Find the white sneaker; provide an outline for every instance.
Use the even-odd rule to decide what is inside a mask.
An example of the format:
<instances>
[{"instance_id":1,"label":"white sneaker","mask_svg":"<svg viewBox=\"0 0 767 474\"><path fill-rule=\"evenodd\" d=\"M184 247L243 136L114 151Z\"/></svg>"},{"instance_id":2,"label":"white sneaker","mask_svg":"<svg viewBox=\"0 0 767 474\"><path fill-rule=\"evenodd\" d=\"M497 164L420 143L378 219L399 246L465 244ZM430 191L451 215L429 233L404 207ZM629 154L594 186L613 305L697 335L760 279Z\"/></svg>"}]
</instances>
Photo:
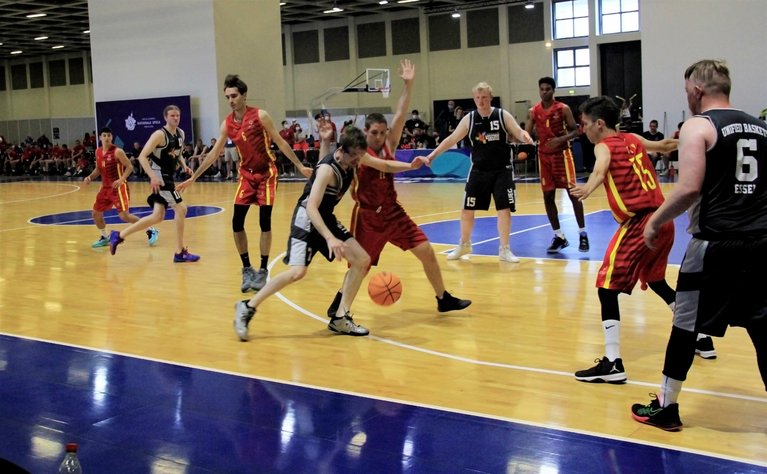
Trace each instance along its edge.
<instances>
[{"instance_id":1,"label":"white sneaker","mask_svg":"<svg viewBox=\"0 0 767 474\"><path fill-rule=\"evenodd\" d=\"M472 253L472 246L471 242L461 242L457 247L447 254L447 260L455 260L459 259L463 256Z\"/></svg>"},{"instance_id":2,"label":"white sneaker","mask_svg":"<svg viewBox=\"0 0 767 474\"><path fill-rule=\"evenodd\" d=\"M512 263L519 263L520 259L511 251L509 246L499 247L499 260Z\"/></svg>"}]
</instances>

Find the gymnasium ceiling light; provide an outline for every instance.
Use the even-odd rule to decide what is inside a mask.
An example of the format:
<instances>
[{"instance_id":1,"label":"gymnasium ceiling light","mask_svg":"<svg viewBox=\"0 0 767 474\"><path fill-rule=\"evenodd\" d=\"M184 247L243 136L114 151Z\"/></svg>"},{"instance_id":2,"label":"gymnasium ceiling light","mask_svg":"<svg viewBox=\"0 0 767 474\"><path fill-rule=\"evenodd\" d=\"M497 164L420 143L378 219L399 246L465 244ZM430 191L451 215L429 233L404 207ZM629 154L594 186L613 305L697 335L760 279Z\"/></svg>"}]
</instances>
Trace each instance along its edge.
<instances>
[{"instance_id":1,"label":"gymnasium ceiling light","mask_svg":"<svg viewBox=\"0 0 767 474\"><path fill-rule=\"evenodd\" d=\"M534 3L530 0L528 0L525 4L525 8L528 9L533 9L534 7Z\"/></svg>"}]
</instances>

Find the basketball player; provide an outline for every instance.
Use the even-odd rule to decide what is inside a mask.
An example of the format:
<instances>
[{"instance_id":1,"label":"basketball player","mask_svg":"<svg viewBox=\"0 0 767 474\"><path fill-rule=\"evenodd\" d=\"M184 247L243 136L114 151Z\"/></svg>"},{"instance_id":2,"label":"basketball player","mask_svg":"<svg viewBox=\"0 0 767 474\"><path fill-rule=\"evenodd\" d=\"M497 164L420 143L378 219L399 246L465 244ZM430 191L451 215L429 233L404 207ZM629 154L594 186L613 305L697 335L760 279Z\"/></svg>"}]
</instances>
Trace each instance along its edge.
<instances>
[{"instance_id":1,"label":"basketball player","mask_svg":"<svg viewBox=\"0 0 767 474\"><path fill-rule=\"evenodd\" d=\"M329 261L346 258L349 264L349 270L344 281L342 306L344 313L331 318L328 327L331 331L353 336L364 336L370 333L367 329L355 323L349 310L370 264L370 258L357 241L337 219L333 213L335 207L351 185L357 166L367 147L365 136L359 129L350 126L340 138L338 149L327 155L319 162L296 205L291 222L291 229L287 252L284 261L291 268L269 280L263 288L251 299L238 302L235 306L234 329L241 341L248 341L248 326L259 304L268 297L304 277L315 254L320 251ZM324 128L332 134L332 128L327 124Z\"/></svg>"},{"instance_id":2,"label":"basketball player","mask_svg":"<svg viewBox=\"0 0 767 474\"><path fill-rule=\"evenodd\" d=\"M425 273L435 292L438 311L442 312L465 309L472 301L458 299L446 291L440 268L433 250L426 236L407 214L398 201L392 173L383 173L369 165L369 156L395 163L394 153L403 129L416 70L410 59L405 59L400 62L400 76L405 83L389 130L385 116L378 113L368 114L365 124L365 132L368 148L357 169L356 178L351 190L355 205L352 215L351 232L370 257L372 266L377 265L382 251L388 241L405 251L410 250L421 262ZM328 317L336 316L342 297L340 290L328 310Z\"/></svg>"},{"instance_id":3,"label":"basketball player","mask_svg":"<svg viewBox=\"0 0 767 474\"><path fill-rule=\"evenodd\" d=\"M585 226L583 203L570 194L569 189L575 185L576 175L570 141L578 135L578 128L571 110L569 106L554 99L556 84L552 77L541 77L538 82L541 101L529 110L526 131L531 134L536 131L539 144L537 151L540 165L541 184L546 213L553 230L554 236L550 245L547 249L547 253L556 253L570 245L560 227L556 200L556 188L563 188L567 190L579 228L579 251L586 252L590 249Z\"/></svg>"},{"instance_id":4,"label":"basketball player","mask_svg":"<svg viewBox=\"0 0 767 474\"><path fill-rule=\"evenodd\" d=\"M240 157L240 166L238 176L238 184L235 195L232 222L234 241L243 266L241 291L260 290L265 285L268 272L267 267L272 240L271 225L271 218L279 174L275 163L276 158L270 147L273 141L303 176L310 177L313 171L301 163L290 146L279 134L275 127L271 117L266 110L246 105L248 86L236 75L227 75L224 81L224 96L228 101L232 111L221 124L219 139L189 180L179 185L179 190L183 190L199 178L216 160L227 140L233 141ZM260 245L260 267L257 271L252 267L249 254L247 234L245 230L245 220L251 205L259 205Z\"/></svg>"},{"instance_id":5,"label":"basketball player","mask_svg":"<svg viewBox=\"0 0 767 474\"><path fill-rule=\"evenodd\" d=\"M677 401L695 354L697 333L701 331L717 336L724 336L728 325L745 327L755 348L759 371L767 390L767 293L764 289L764 273L767 266L767 184L764 178L767 174L767 124L730 105L731 78L726 63L714 60L701 60L688 67L684 75L688 105L693 116L684 123L680 133L679 162L679 181L668 199L649 220L644 231L644 241L649 246L656 247L661 228L688 209L691 238L680 269L676 308L666 352L660 391L647 405L637 404L632 405L632 416L637 421L671 431L682 428Z\"/></svg>"},{"instance_id":6,"label":"basketball player","mask_svg":"<svg viewBox=\"0 0 767 474\"><path fill-rule=\"evenodd\" d=\"M174 104L164 108L163 115L166 122L164 127L152 133L140 154L138 159L142 167L149 177L152 193L147 199L149 206L153 208L152 213L142 218L121 231L112 231L110 235L110 252L114 255L117 247L127 236L163 221L168 207L175 211L176 248L173 260L176 263L197 262L200 256L189 253L184 244L184 227L187 208L175 187L173 176L179 163L186 174L192 174L182 155L185 133L178 127L180 120L180 108Z\"/></svg>"},{"instance_id":7,"label":"basketball player","mask_svg":"<svg viewBox=\"0 0 767 474\"><path fill-rule=\"evenodd\" d=\"M493 95L491 85L481 81L473 89L473 98L477 109L462 118L455 130L445 139L427 156L430 162L468 135L472 149L472 166L466 183L463 207L461 214L461 237L458 247L448 254L447 260L456 260L472 252L471 235L474 225L475 210L489 210L491 194L495 203L499 238L499 260L507 262L519 263L519 258L514 255L509 246L509 237L511 229L511 212L515 212L515 190L513 170L510 160L510 151L507 139L509 133L520 142L528 144L534 143L528 133L520 128L513 116L503 109L490 106Z\"/></svg>"},{"instance_id":8,"label":"basketball player","mask_svg":"<svg viewBox=\"0 0 767 474\"><path fill-rule=\"evenodd\" d=\"M96 168L82 180L86 186L95 178L100 175L102 183L93 206L92 215L95 224L101 233L101 238L90 245L95 248L110 246L103 213L115 207L122 222L130 223L139 222L140 218L130 213L129 208L130 194L127 179L133 171L133 167L123 150L112 143L113 135L111 129L105 127L100 130L99 134L102 146L96 150ZM147 231L149 246L155 246L160 232L151 226Z\"/></svg>"},{"instance_id":9,"label":"basketball player","mask_svg":"<svg viewBox=\"0 0 767 474\"><path fill-rule=\"evenodd\" d=\"M620 108L612 98L604 96L589 99L582 106L584 133L595 146L596 161L594 170L585 184L573 187L570 194L583 201L603 183L610 208L619 225L606 250L596 281L601 308L601 315L605 344L605 355L594 367L576 372L575 377L578 381L620 383L627 381L620 350L620 333L621 325L618 298L620 293L631 294L636 282L641 280L643 288L649 287L665 301L673 311L676 293L668 284L665 278L668 256L674 241L674 222L667 222L660 230L656 249L651 249L643 245L642 232L647 222L664 200L654 168L647 154L648 150L666 153L677 147L677 140L650 141L638 135L620 132L615 128L620 118Z\"/></svg>"}]
</instances>

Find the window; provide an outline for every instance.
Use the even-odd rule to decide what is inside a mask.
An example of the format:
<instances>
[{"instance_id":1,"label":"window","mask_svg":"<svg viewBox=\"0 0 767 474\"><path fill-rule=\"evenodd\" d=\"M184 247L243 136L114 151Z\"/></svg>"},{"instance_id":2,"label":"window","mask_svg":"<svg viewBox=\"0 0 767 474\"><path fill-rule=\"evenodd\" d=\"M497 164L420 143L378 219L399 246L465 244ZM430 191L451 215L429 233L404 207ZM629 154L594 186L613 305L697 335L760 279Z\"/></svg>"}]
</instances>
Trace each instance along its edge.
<instances>
[{"instance_id":1,"label":"window","mask_svg":"<svg viewBox=\"0 0 767 474\"><path fill-rule=\"evenodd\" d=\"M601 0L600 4L601 20L601 34L608 34L635 31L639 31L639 9L638 0Z\"/></svg>"},{"instance_id":2,"label":"window","mask_svg":"<svg viewBox=\"0 0 767 474\"><path fill-rule=\"evenodd\" d=\"M64 86L67 84L66 77L66 64L65 60L61 59L59 60L53 60L49 61L48 65L49 79L49 83L51 87L60 86Z\"/></svg>"},{"instance_id":3,"label":"window","mask_svg":"<svg viewBox=\"0 0 767 474\"><path fill-rule=\"evenodd\" d=\"M559 39L579 37L585 37L589 35L588 12L588 0L567 0L565 1L556 1L553 3L554 15L554 35L555 39Z\"/></svg>"},{"instance_id":4,"label":"window","mask_svg":"<svg viewBox=\"0 0 767 474\"><path fill-rule=\"evenodd\" d=\"M68 61L69 71L70 85L85 84L84 62L82 57L78 58L69 58Z\"/></svg>"},{"instance_id":5,"label":"window","mask_svg":"<svg viewBox=\"0 0 767 474\"><path fill-rule=\"evenodd\" d=\"M28 88L27 75L27 64L15 64L11 66L11 84L13 90L20 90Z\"/></svg>"},{"instance_id":6,"label":"window","mask_svg":"<svg viewBox=\"0 0 767 474\"><path fill-rule=\"evenodd\" d=\"M30 80L30 84L31 88L44 88L43 65L41 61L36 63L30 63L29 66Z\"/></svg>"},{"instance_id":7,"label":"window","mask_svg":"<svg viewBox=\"0 0 767 474\"><path fill-rule=\"evenodd\" d=\"M590 85L590 53L587 47L579 48L560 49L555 51L555 60L556 80L558 87L577 87Z\"/></svg>"}]
</instances>

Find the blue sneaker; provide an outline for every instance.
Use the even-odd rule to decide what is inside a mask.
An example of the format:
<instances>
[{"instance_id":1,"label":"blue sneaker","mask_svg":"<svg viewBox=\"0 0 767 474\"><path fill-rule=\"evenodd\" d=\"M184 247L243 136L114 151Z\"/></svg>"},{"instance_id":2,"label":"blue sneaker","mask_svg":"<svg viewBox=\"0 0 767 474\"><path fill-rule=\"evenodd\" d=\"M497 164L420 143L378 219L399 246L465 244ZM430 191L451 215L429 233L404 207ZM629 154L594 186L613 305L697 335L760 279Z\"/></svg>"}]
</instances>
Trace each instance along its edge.
<instances>
[{"instance_id":1,"label":"blue sneaker","mask_svg":"<svg viewBox=\"0 0 767 474\"><path fill-rule=\"evenodd\" d=\"M118 245L124 241L124 239L120 237L119 231L111 231L109 239L110 252L113 256L116 252L116 249Z\"/></svg>"},{"instance_id":2,"label":"blue sneaker","mask_svg":"<svg viewBox=\"0 0 767 474\"><path fill-rule=\"evenodd\" d=\"M174 260L173 258L174 263L197 262L200 258L200 256L189 253L187 248L185 246L180 253L174 254Z\"/></svg>"},{"instance_id":3,"label":"blue sneaker","mask_svg":"<svg viewBox=\"0 0 767 474\"><path fill-rule=\"evenodd\" d=\"M105 236L101 236L100 239L92 243L91 246L93 248L97 248L109 246L109 240L110 239Z\"/></svg>"},{"instance_id":4,"label":"blue sneaker","mask_svg":"<svg viewBox=\"0 0 767 474\"><path fill-rule=\"evenodd\" d=\"M148 242L150 246L155 246L157 242L159 235L159 230L153 227L150 227L146 232L148 240Z\"/></svg>"}]
</instances>

